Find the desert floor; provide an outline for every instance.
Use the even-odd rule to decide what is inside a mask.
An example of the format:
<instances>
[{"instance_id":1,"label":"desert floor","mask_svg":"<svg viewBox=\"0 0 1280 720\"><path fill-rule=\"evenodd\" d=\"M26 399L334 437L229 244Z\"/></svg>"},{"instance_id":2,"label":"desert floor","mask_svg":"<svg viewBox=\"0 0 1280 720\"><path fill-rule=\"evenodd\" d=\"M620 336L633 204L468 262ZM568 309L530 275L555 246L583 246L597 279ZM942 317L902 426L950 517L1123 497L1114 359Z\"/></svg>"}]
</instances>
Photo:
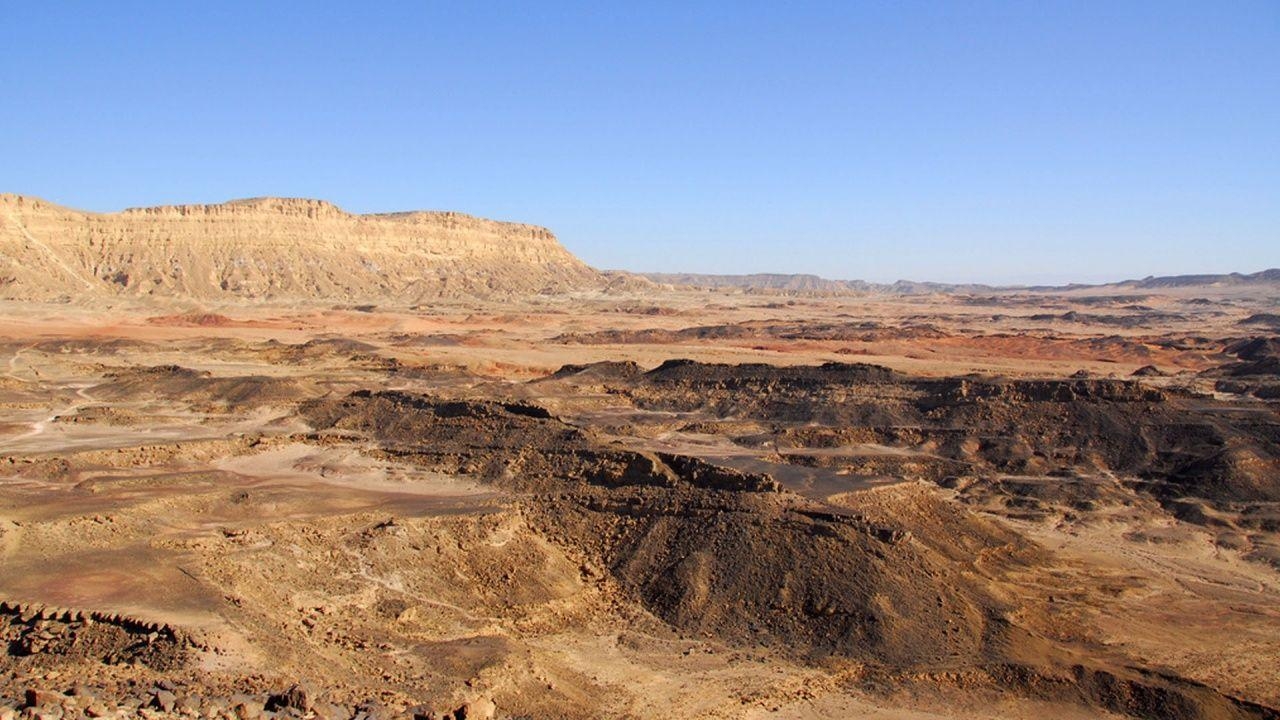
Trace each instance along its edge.
<instances>
[{"instance_id":1,"label":"desert floor","mask_svg":"<svg viewBox=\"0 0 1280 720\"><path fill-rule=\"evenodd\" d=\"M0 626L10 650L0 661L0 705L110 714L377 716L412 712L472 717L942 718L977 717L1276 717L1280 709L1280 424L1266 371L1237 372L1239 343L1277 334L1262 318L1278 299L1255 289L1201 287L1115 295L1095 290L957 296L808 297L685 291L449 303L413 308L240 305L163 308L139 301L107 306L0 304ZM1156 417L1123 448L1111 440ZM298 682L307 697L271 697Z\"/></svg>"}]
</instances>

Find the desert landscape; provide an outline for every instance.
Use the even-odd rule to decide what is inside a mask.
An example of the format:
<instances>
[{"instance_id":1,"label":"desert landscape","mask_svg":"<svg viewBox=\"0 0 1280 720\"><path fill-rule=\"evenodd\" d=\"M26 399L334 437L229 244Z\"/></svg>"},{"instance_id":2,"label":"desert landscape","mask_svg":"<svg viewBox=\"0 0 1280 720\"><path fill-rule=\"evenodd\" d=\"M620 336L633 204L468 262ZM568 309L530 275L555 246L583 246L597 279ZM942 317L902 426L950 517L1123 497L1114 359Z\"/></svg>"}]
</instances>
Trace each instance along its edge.
<instances>
[{"instance_id":1,"label":"desert landscape","mask_svg":"<svg viewBox=\"0 0 1280 720\"><path fill-rule=\"evenodd\" d=\"M795 275L646 275L589 268L544 228L445 212L355 215L324 201L270 198L90 214L24 195L0 195L0 598L0 718L161 717L475 720L479 718L1280 718L1280 270L1049 287L850 282Z\"/></svg>"}]
</instances>

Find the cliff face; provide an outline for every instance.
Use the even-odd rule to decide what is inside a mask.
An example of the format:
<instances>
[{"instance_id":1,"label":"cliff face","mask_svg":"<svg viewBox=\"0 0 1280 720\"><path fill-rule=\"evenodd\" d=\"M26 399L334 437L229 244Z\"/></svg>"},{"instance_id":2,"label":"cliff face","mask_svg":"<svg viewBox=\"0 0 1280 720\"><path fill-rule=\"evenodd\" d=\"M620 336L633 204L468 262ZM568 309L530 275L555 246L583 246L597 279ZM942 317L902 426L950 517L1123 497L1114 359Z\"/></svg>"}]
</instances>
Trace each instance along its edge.
<instances>
[{"instance_id":1,"label":"cliff face","mask_svg":"<svg viewBox=\"0 0 1280 720\"><path fill-rule=\"evenodd\" d=\"M548 230L536 226L492 221L451 212L419 212L357 216L321 200L264 198L234 201L223 204L155 207L105 214L81 212L22 195L0 195L0 298L42 300L88 296L169 296L211 300L232 298L411 302L452 296L551 293L604 286L603 277L567 251Z\"/></svg>"}]
</instances>

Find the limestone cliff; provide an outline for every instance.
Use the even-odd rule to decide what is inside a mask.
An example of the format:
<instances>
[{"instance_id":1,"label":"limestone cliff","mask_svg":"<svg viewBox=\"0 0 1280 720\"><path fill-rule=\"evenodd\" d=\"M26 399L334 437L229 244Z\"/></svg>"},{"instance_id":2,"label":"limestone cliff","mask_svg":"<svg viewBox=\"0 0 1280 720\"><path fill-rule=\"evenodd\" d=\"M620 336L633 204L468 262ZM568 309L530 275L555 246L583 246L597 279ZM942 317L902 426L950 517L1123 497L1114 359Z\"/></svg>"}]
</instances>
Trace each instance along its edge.
<instances>
[{"instance_id":1,"label":"limestone cliff","mask_svg":"<svg viewBox=\"0 0 1280 720\"><path fill-rule=\"evenodd\" d=\"M548 230L537 226L493 221L451 212L414 212L377 215L354 215L322 200L259 198L218 204L153 207L103 214L78 211L30 197L0 194L0 298L34 300L107 296L167 296L206 300L230 299L309 300L364 302L415 302L443 297L549 293L603 287L606 279L567 251Z\"/></svg>"}]
</instances>

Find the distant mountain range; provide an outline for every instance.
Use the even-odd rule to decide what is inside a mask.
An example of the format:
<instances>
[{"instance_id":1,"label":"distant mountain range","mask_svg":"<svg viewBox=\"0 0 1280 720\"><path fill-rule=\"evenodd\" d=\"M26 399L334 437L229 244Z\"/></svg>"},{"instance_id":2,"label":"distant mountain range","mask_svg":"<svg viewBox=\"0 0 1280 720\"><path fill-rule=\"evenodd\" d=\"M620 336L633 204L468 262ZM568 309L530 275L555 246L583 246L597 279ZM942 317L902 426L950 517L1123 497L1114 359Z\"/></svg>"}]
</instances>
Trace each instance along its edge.
<instances>
[{"instance_id":1,"label":"distant mountain range","mask_svg":"<svg viewBox=\"0 0 1280 720\"><path fill-rule=\"evenodd\" d=\"M28 196L0 194L0 299L45 301L96 300L111 298L296 300L412 304L453 297L486 297L583 292L645 293L657 284L705 288L739 288L747 292L805 294L867 294L985 293L1016 290L1061 291L1092 287L1147 289L1280 283L1280 268L1245 274L1152 277L1113 284L1017 287L901 281L889 284L827 279L805 274L728 275L604 272L590 267L563 247L548 229L532 225L493 221L452 212L417 212L357 215L317 199L257 198L212 205L185 205L131 209L115 213L85 213Z\"/></svg>"},{"instance_id":2,"label":"distant mountain range","mask_svg":"<svg viewBox=\"0 0 1280 720\"><path fill-rule=\"evenodd\" d=\"M638 273L642 277L656 283L684 287L707 288L738 288L748 291L805 294L857 294L866 293L911 294L990 292L1015 290L1030 291L1066 291L1089 288L1146 289L1280 284L1280 269L1273 268L1249 274L1234 273L1163 276L1101 284L1072 284L1057 286L1001 286L975 283L963 284L912 281L899 281L892 283L875 283L859 280L833 280L810 274L776 274L770 273L735 275L680 273Z\"/></svg>"}]
</instances>

